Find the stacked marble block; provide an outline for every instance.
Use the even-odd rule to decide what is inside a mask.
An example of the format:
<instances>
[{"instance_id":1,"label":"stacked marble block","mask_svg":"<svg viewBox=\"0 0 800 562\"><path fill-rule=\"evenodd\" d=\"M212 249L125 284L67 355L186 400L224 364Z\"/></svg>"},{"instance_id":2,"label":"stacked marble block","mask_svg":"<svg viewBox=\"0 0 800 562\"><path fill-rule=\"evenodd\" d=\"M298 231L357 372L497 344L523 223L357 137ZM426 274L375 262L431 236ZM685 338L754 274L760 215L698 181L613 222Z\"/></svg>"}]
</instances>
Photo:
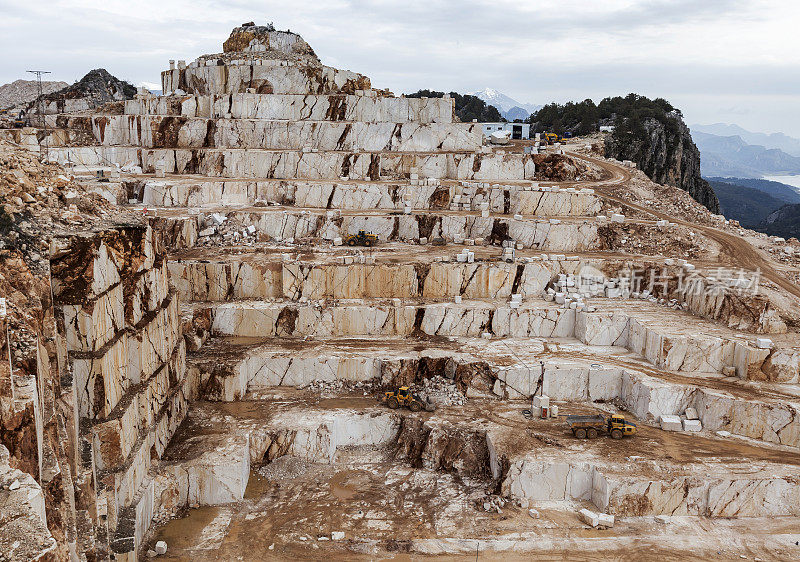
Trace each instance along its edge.
<instances>
[{"instance_id":1,"label":"stacked marble block","mask_svg":"<svg viewBox=\"0 0 800 562\"><path fill-rule=\"evenodd\" d=\"M567 308L592 312L596 309L586 304L585 299L596 297L616 298L624 295L624 291L619 286L621 281L617 278L608 279L601 275L585 275L559 274L552 287L547 289L543 294L544 299L549 302L553 302Z\"/></svg>"},{"instance_id":2,"label":"stacked marble block","mask_svg":"<svg viewBox=\"0 0 800 562\"><path fill-rule=\"evenodd\" d=\"M678 415L661 415L659 421L661 429L669 431L675 431L698 432L702 430L702 423L695 407L687 407L682 416Z\"/></svg>"},{"instance_id":3,"label":"stacked marble block","mask_svg":"<svg viewBox=\"0 0 800 562\"><path fill-rule=\"evenodd\" d=\"M516 258L516 243L513 239L511 240L504 240L502 243L502 248L501 261L509 263L513 263Z\"/></svg>"},{"instance_id":4,"label":"stacked marble block","mask_svg":"<svg viewBox=\"0 0 800 562\"><path fill-rule=\"evenodd\" d=\"M101 526L106 525L110 547L119 557L133 556L152 518L153 488L148 473L152 462L158 459L186 413L188 402L195 397L198 383L187 376L185 344L182 337L177 295L170 289L168 268L151 229L144 227L123 227L116 229L72 237L57 247L52 263L54 299L59 336L59 350L72 381L71 390L78 420L76 449L79 453L79 473L91 474L94 486L92 501Z\"/></svg>"},{"instance_id":5,"label":"stacked marble block","mask_svg":"<svg viewBox=\"0 0 800 562\"><path fill-rule=\"evenodd\" d=\"M465 248L461 252L456 255L455 261L458 263L474 263L475 257L474 252L471 251Z\"/></svg>"}]
</instances>

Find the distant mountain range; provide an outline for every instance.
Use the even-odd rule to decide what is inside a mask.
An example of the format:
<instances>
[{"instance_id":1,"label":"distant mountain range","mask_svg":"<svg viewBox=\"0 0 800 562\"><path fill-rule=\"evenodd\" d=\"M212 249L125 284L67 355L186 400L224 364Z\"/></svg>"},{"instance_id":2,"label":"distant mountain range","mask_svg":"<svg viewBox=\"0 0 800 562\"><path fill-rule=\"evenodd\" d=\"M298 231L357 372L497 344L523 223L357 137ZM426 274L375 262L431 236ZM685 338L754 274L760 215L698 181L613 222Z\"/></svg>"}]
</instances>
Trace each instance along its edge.
<instances>
[{"instance_id":1,"label":"distant mountain range","mask_svg":"<svg viewBox=\"0 0 800 562\"><path fill-rule=\"evenodd\" d=\"M738 220L743 226L772 235L788 237L795 236L800 228L800 194L791 186L777 182L762 179L740 178L724 178L706 177L716 194L720 204L720 212L728 218Z\"/></svg>"},{"instance_id":2,"label":"distant mountain range","mask_svg":"<svg viewBox=\"0 0 800 562\"><path fill-rule=\"evenodd\" d=\"M492 88L486 88L480 91L470 93L487 103L487 105L492 105L498 109L503 117L509 121L517 119L525 119L543 106L539 105L522 103Z\"/></svg>"},{"instance_id":3,"label":"distant mountain range","mask_svg":"<svg viewBox=\"0 0 800 562\"><path fill-rule=\"evenodd\" d=\"M783 183L762 179L727 177L706 177L704 178L710 182L721 182L746 187L763 193L784 203L800 203L800 192L792 186Z\"/></svg>"},{"instance_id":4,"label":"distant mountain range","mask_svg":"<svg viewBox=\"0 0 800 562\"><path fill-rule=\"evenodd\" d=\"M789 175L800 174L800 157L794 156L777 148L770 148L760 145L749 144L739 135L723 136L692 130L692 137L701 153L701 171L703 176L711 176L757 178L770 175Z\"/></svg>"},{"instance_id":5,"label":"distant mountain range","mask_svg":"<svg viewBox=\"0 0 800 562\"><path fill-rule=\"evenodd\" d=\"M713 135L726 137L737 136L741 138L745 143L752 145L759 145L769 149L778 149L790 155L800 157L800 139L791 137L781 133L773 133L769 134L761 133L754 133L734 124L717 123L710 125L693 125L690 127L693 132L700 132Z\"/></svg>"}]
</instances>

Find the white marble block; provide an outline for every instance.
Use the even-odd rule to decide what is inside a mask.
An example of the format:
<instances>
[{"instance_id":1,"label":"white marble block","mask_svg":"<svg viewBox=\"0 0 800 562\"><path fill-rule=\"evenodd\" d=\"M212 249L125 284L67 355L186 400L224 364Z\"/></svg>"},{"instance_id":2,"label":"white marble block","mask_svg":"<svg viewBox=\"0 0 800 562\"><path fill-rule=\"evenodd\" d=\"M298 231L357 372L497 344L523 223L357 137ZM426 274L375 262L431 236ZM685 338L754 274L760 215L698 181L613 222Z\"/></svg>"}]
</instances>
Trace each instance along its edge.
<instances>
[{"instance_id":1,"label":"white marble block","mask_svg":"<svg viewBox=\"0 0 800 562\"><path fill-rule=\"evenodd\" d=\"M599 521L598 514L594 512L587 509L581 509L579 512L579 516L580 520L589 525L593 527L598 527Z\"/></svg>"},{"instance_id":2,"label":"white marble block","mask_svg":"<svg viewBox=\"0 0 800 562\"><path fill-rule=\"evenodd\" d=\"M771 339L767 338L757 338L756 343L757 347L760 349L769 349L771 348L773 343Z\"/></svg>"},{"instance_id":3,"label":"white marble block","mask_svg":"<svg viewBox=\"0 0 800 562\"><path fill-rule=\"evenodd\" d=\"M614 515L609 514L597 513L598 521L598 525L603 527L610 528L614 526L615 519Z\"/></svg>"},{"instance_id":4,"label":"white marble block","mask_svg":"<svg viewBox=\"0 0 800 562\"><path fill-rule=\"evenodd\" d=\"M683 420L683 430L689 432L698 432L702 430L702 424L700 420L693 419L695 420L685 419L687 420Z\"/></svg>"},{"instance_id":5,"label":"white marble block","mask_svg":"<svg viewBox=\"0 0 800 562\"><path fill-rule=\"evenodd\" d=\"M679 416L675 415L661 415L660 422L662 430L671 431L680 431L683 429L681 420Z\"/></svg>"}]
</instances>

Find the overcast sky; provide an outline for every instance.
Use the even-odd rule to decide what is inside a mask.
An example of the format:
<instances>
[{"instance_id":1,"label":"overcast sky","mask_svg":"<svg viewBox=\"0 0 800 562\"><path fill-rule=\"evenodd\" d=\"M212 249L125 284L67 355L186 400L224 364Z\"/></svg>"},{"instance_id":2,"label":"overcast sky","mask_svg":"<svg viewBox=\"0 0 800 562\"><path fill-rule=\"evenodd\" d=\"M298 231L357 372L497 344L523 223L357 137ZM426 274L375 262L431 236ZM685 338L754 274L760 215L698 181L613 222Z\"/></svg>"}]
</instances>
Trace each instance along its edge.
<instances>
[{"instance_id":1,"label":"overcast sky","mask_svg":"<svg viewBox=\"0 0 800 562\"><path fill-rule=\"evenodd\" d=\"M800 0L335 0L227 1L205 0L0 0L0 84L27 77L26 69L51 70L51 78L72 82L93 68L102 67L136 84L157 83L170 58L192 60L202 54L219 52L232 27L251 20L300 33L326 64L367 74L376 88L388 87L397 94L422 88L466 92L492 87L520 101L539 104L636 93L666 98L682 110L688 123L730 122L758 132L783 132L800 138Z\"/></svg>"}]
</instances>

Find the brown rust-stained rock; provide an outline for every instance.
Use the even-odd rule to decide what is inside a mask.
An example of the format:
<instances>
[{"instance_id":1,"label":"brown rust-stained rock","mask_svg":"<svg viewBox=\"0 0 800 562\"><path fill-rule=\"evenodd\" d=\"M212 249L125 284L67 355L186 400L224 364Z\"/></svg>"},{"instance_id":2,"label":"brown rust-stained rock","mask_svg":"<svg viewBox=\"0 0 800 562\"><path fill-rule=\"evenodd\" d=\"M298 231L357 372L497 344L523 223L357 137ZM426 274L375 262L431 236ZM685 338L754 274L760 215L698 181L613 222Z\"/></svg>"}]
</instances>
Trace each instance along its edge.
<instances>
[{"instance_id":1,"label":"brown rust-stained rock","mask_svg":"<svg viewBox=\"0 0 800 562\"><path fill-rule=\"evenodd\" d=\"M412 466L457 473L463 476L486 478L491 475L489 453L485 431L466 427L455 426L443 421L431 422L419 417L409 415L403 417L395 451L395 457L406 459Z\"/></svg>"}]
</instances>

